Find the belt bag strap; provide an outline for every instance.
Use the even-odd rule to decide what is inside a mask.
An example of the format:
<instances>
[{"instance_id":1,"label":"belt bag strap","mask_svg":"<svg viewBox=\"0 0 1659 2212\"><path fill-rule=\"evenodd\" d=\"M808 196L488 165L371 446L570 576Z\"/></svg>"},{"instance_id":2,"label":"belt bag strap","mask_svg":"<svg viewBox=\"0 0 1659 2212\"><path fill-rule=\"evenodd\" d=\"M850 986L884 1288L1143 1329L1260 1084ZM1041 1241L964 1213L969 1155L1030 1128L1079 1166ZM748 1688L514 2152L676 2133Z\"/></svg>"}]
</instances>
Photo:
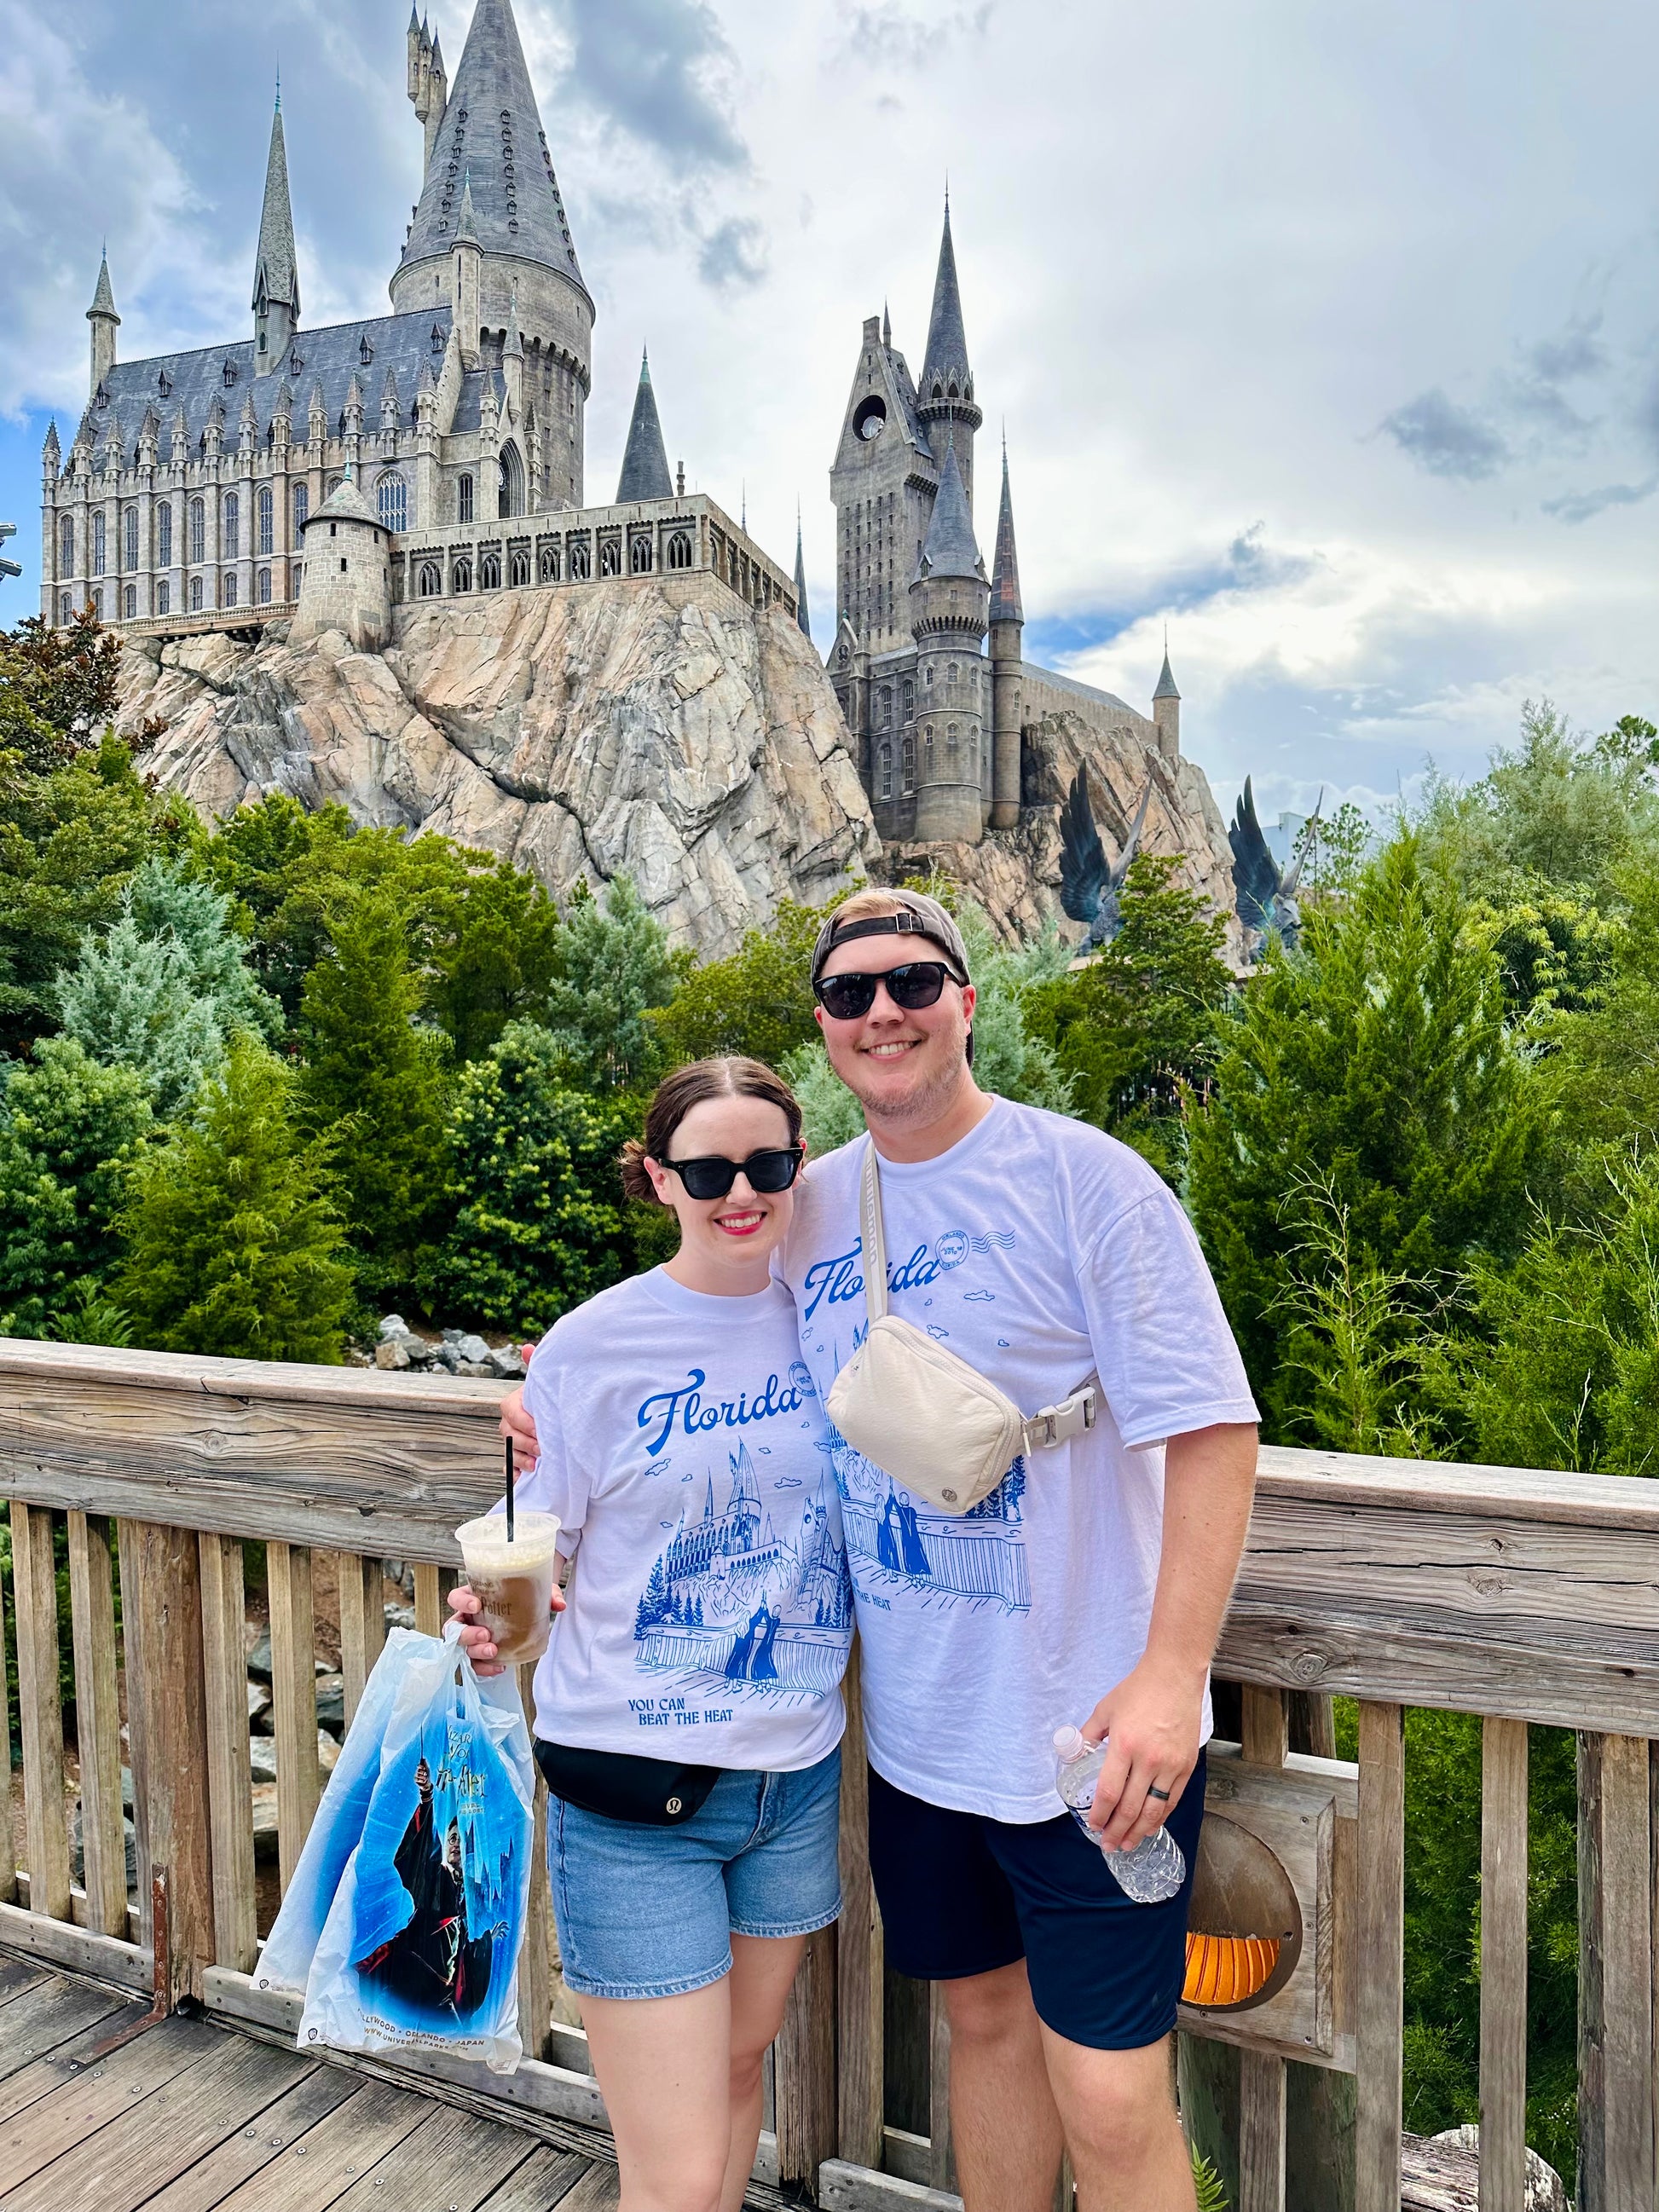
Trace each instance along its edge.
<instances>
[{"instance_id":1,"label":"belt bag strap","mask_svg":"<svg viewBox=\"0 0 1659 2212\"><path fill-rule=\"evenodd\" d=\"M868 1142L860 1184L860 1207L866 1316L872 1324L889 1312L887 1260L877 1151L872 1139ZM1027 1453L1056 1446L1092 1429L1097 1414L1099 1377L1092 1370L1064 1400L1042 1409L1024 1420L1024 1445Z\"/></svg>"}]
</instances>

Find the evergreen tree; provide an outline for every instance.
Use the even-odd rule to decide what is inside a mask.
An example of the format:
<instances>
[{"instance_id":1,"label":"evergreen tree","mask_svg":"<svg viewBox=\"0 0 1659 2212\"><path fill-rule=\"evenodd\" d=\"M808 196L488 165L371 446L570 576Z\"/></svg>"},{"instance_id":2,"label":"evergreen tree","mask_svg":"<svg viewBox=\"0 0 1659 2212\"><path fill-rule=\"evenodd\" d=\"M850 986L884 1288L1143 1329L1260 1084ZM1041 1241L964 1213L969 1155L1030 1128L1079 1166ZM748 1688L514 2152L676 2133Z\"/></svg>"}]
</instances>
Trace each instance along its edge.
<instances>
[{"instance_id":1,"label":"evergreen tree","mask_svg":"<svg viewBox=\"0 0 1659 2212\"><path fill-rule=\"evenodd\" d=\"M447 1131L451 1174L446 1194L453 1226L422 1279L432 1309L533 1336L561 1315L629 1271L632 1256L617 1164L621 1146L638 1121L633 1102L573 1091L560 1041L532 1024L510 1024L489 1054L461 1071Z\"/></svg>"},{"instance_id":2,"label":"evergreen tree","mask_svg":"<svg viewBox=\"0 0 1659 2212\"><path fill-rule=\"evenodd\" d=\"M155 1349L281 1360L337 1363L352 1283L323 1144L306 1142L295 1116L295 1076L272 1054L244 1033L233 1042L222 1075L205 1087L196 1117L176 1125L167 1145L151 1155L137 1177L125 1217L127 1250L111 1291L133 1321L136 1340Z\"/></svg>"},{"instance_id":3,"label":"evergreen tree","mask_svg":"<svg viewBox=\"0 0 1659 2212\"><path fill-rule=\"evenodd\" d=\"M787 1054L817 1040L810 963L817 933L831 907L812 908L784 899L769 926L747 931L736 954L698 968L686 978L657 1023L671 1058L678 1061L725 1055L746 1055L777 1067Z\"/></svg>"},{"instance_id":4,"label":"evergreen tree","mask_svg":"<svg viewBox=\"0 0 1659 2212\"><path fill-rule=\"evenodd\" d=\"M537 878L504 860L481 866L481 855L465 854L468 867L441 895L426 900L424 909L433 930L427 1006L453 1042L458 1060L478 1059L499 1039L509 1023L547 1021L550 988L562 971L562 931L553 900Z\"/></svg>"},{"instance_id":5,"label":"evergreen tree","mask_svg":"<svg viewBox=\"0 0 1659 2212\"><path fill-rule=\"evenodd\" d=\"M145 937L125 913L104 938L88 933L76 967L60 978L56 994L64 1030L83 1046L89 1056L110 1066L131 1066L144 1083L160 1119L172 1118L223 1060L224 1038L214 1002L194 992L189 961L174 937Z\"/></svg>"},{"instance_id":6,"label":"evergreen tree","mask_svg":"<svg viewBox=\"0 0 1659 2212\"><path fill-rule=\"evenodd\" d=\"M240 1028L272 1038L283 1026L281 1006L257 984L247 964L247 941L231 926L229 898L179 860L152 854L137 869L127 897L127 910L138 928L149 938L172 938L178 946L191 991L211 1003L217 1022L226 1035Z\"/></svg>"},{"instance_id":7,"label":"evergreen tree","mask_svg":"<svg viewBox=\"0 0 1659 2212\"><path fill-rule=\"evenodd\" d=\"M151 1115L145 1087L135 1070L98 1065L74 1040L49 1037L37 1046L32 1060L12 1066L0 1109L0 1334L62 1336L65 1320L82 1314L115 1261L118 1248L117 1224L131 1175L150 1133Z\"/></svg>"},{"instance_id":8,"label":"evergreen tree","mask_svg":"<svg viewBox=\"0 0 1659 2212\"><path fill-rule=\"evenodd\" d=\"M575 898L563 927L561 949L563 973L547 990L548 1025L557 1034L578 1087L598 1091L648 1090L665 1065L665 1049L650 1013L668 1006L690 964L689 957L672 951L664 927L647 912L629 879L618 876L609 884L602 902L583 893Z\"/></svg>"},{"instance_id":9,"label":"evergreen tree","mask_svg":"<svg viewBox=\"0 0 1659 2212\"><path fill-rule=\"evenodd\" d=\"M1190 1206L1254 1382L1283 1434L1301 1435L1307 1380L1285 1362L1285 1337L1301 1324L1282 1307L1305 1232L1309 1193L1320 1181L1343 1212L1354 1259L1403 1279L1431 1281L1462 1268L1476 1251L1512 1255L1528 1233L1528 1181L1543 1164L1551 1118L1543 1087L1506 1025L1500 981L1492 951L1464 939L1457 903L1424 877L1415 839L1406 836L1385 850L1345 904L1317 907L1307 916L1300 951L1272 951L1224 1027L1214 1094L1190 1125Z\"/></svg>"},{"instance_id":10,"label":"evergreen tree","mask_svg":"<svg viewBox=\"0 0 1659 2212\"><path fill-rule=\"evenodd\" d=\"M412 1284L421 1248L433 1233L445 1170L446 1075L443 1038L416 1025L421 994L409 959L404 914L389 895L359 897L331 922L332 951L312 969L305 983L300 1024L305 1054L301 1093L305 1119L314 1131L333 1130L347 1224L368 1262L366 1281L378 1291Z\"/></svg>"}]
</instances>

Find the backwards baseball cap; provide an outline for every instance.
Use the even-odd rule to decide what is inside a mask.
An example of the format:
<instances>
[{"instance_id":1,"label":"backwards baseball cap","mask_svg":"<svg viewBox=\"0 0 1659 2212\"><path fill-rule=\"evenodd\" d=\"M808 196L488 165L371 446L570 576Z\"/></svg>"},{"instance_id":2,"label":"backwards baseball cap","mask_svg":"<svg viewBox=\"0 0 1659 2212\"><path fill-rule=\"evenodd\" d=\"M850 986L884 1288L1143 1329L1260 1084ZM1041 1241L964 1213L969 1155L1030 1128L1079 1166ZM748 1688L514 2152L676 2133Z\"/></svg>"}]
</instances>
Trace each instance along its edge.
<instances>
[{"instance_id":1,"label":"backwards baseball cap","mask_svg":"<svg viewBox=\"0 0 1659 2212\"><path fill-rule=\"evenodd\" d=\"M930 940L934 947L945 955L959 985L969 981L965 944L957 922L940 902L926 893L896 889L882 896L890 898L897 910L888 914L843 919L840 909L830 916L819 932L813 951L811 980L816 988L830 952L839 946L866 937L892 936Z\"/></svg>"}]
</instances>

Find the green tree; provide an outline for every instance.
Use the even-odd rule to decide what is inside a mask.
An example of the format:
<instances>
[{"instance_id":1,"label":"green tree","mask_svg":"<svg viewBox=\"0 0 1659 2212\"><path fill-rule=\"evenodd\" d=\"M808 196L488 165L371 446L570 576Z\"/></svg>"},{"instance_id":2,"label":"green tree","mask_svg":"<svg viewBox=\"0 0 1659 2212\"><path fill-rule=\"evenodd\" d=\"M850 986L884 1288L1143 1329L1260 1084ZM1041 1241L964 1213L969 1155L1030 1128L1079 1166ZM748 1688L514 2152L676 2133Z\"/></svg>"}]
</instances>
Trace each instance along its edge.
<instances>
[{"instance_id":1,"label":"green tree","mask_svg":"<svg viewBox=\"0 0 1659 2212\"><path fill-rule=\"evenodd\" d=\"M562 1314L629 1272L632 1254L617 1167L620 1149L639 1119L634 1102L610 1094L593 1097L570 1089L562 1044L546 1029L514 1022L486 1055L460 1073L448 1126L450 1173L446 1194L453 1224L422 1280L433 1311L527 1335L541 1333Z\"/></svg>"},{"instance_id":2,"label":"green tree","mask_svg":"<svg viewBox=\"0 0 1659 2212\"><path fill-rule=\"evenodd\" d=\"M602 901L583 894L574 900L562 933L562 975L548 987L548 1025L557 1034L576 1086L595 1091L647 1090L665 1066L665 1046L651 1013L669 1005L690 965L689 957L673 952L662 926L649 914L629 878L612 879Z\"/></svg>"},{"instance_id":3,"label":"green tree","mask_svg":"<svg viewBox=\"0 0 1659 2212\"><path fill-rule=\"evenodd\" d=\"M684 981L670 1005L657 1017L659 1032L671 1057L677 1061L734 1054L750 1056L774 1066L817 1036L811 982L811 961L817 934L832 905L816 908L784 899L768 927L747 931L736 953L698 968Z\"/></svg>"},{"instance_id":4,"label":"green tree","mask_svg":"<svg viewBox=\"0 0 1659 2212\"><path fill-rule=\"evenodd\" d=\"M100 1066L74 1040L47 1037L37 1045L32 1060L12 1066L0 1106L0 1334L60 1336L106 1277L118 1251L118 1222L130 1178L149 1136L152 1115L144 1085L131 1068Z\"/></svg>"},{"instance_id":5,"label":"green tree","mask_svg":"<svg viewBox=\"0 0 1659 2212\"><path fill-rule=\"evenodd\" d=\"M15 751L27 769L44 773L65 765L96 740L115 711L118 689L119 644L87 607L66 626L50 625L39 617L26 617L14 632L0 631L0 750Z\"/></svg>"},{"instance_id":6,"label":"green tree","mask_svg":"<svg viewBox=\"0 0 1659 2212\"><path fill-rule=\"evenodd\" d=\"M211 1003L218 1024L226 1035L240 1028L270 1037L280 1035L283 1024L281 1006L256 983L248 964L246 939L231 925L229 896L192 872L183 858L150 854L136 871L127 896L127 909L139 930L150 939L172 939L181 955L191 990Z\"/></svg>"},{"instance_id":7,"label":"green tree","mask_svg":"<svg viewBox=\"0 0 1659 2212\"><path fill-rule=\"evenodd\" d=\"M161 1119L170 1119L222 1063L225 1042L214 1002L193 991L190 963L176 939L143 936L130 915L125 914L105 936L87 933L77 965L59 979L56 994L64 1030L100 1063L131 1067L143 1082Z\"/></svg>"},{"instance_id":8,"label":"green tree","mask_svg":"<svg viewBox=\"0 0 1659 2212\"><path fill-rule=\"evenodd\" d=\"M1075 1113L1138 1147L1173 1183L1183 1157L1182 1101L1188 1090L1202 1090L1213 1074L1218 1048L1218 1017L1236 988L1221 953L1225 926L1200 896L1175 883L1176 859L1142 854L1131 862L1121 897L1122 929L1089 963L1027 990L1024 999L1025 1027L1031 1036L1049 1047L1071 1089Z\"/></svg>"},{"instance_id":9,"label":"green tree","mask_svg":"<svg viewBox=\"0 0 1659 2212\"><path fill-rule=\"evenodd\" d=\"M483 866L478 855L466 854L469 865L441 897L427 899L424 910L434 925L427 1003L433 1017L451 1037L458 1059L469 1062L489 1050L514 1021L546 1021L551 987L562 970L563 945L558 913L548 891L535 878L504 860Z\"/></svg>"},{"instance_id":10,"label":"green tree","mask_svg":"<svg viewBox=\"0 0 1659 2212\"><path fill-rule=\"evenodd\" d=\"M1026 1015L1027 994L1066 972L1072 955L1052 923L1034 938L1013 947L999 943L982 909L965 900L957 916L969 957L969 972L975 986L976 1000L972 1020L975 1077L982 1090L1063 1114L1073 1112L1072 1087L1053 1049L1029 1029Z\"/></svg>"},{"instance_id":11,"label":"green tree","mask_svg":"<svg viewBox=\"0 0 1659 2212\"><path fill-rule=\"evenodd\" d=\"M1306 1229L1298 1203L1319 1177L1345 1215L1353 1258L1390 1276L1432 1282L1462 1269L1476 1252L1514 1253L1528 1233L1528 1182L1544 1162L1551 1121L1546 1092L1508 1027L1492 951L1466 940L1458 902L1424 874L1416 839L1407 835L1385 849L1345 903L1316 906L1306 918L1300 951L1272 951L1224 1025L1214 1091L1189 1127L1191 1208L1255 1386L1287 1440L1307 1435L1307 1378L1282 1365L1282 1338L1297 1324L1281 1305Z\"/></svg>"},{"instance_id":12,"label":"green tree","mask_svg":"<svg viewBox=\"0 0 1659 2212\"><path fill-rule=\"evenodd\" d=\"M206 1086L196 1117L176 1125L167 1143L150 1156L137 1176L125 1216L127 1250L111 1291L131 1319L137 1340L157 1350L334 1364L340 1358L343 1321L352 1295L352 1274L341 1253L343 1237L323 1142L306 1140L296 1115L294 1073L245 1032L233 1043L222 1076Z\"/></svg>"},{"instance_id":13,"label":"green tree","mask_svg":"<svg viewBox=\"0 0 1659 2212\"><path fill-rule=\"evenodd\" d=\"M384 893L359 898L331 926L332 951L313 969L304 986L300 1025L305 1058L301 1080L303 1116L313 1131L333 1131L346 1223L366 1261L365 1282L376 1291L412 1284L421 1249L434 1234L446 1167L444 1124L447 1093L445 1041L438 1032L416 1026L422 996L410 962L402 908Z\"/></svg>"}]
</instances>

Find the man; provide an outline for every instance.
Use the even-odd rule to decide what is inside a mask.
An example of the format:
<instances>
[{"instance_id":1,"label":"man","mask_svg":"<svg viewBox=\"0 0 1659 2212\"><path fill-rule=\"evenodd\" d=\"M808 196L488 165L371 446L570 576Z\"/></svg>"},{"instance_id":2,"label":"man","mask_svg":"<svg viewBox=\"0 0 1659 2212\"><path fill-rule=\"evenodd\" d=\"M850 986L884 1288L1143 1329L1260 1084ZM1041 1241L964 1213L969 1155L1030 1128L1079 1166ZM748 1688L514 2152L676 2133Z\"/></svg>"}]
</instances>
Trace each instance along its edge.
<instances>
[{"instance_id":1,"label":"man","mask_svg":"<svg viewBox=\"0 0 1659 2212\"><path fill-rule=\"evenodd\" d=\"M1165 1821L1191 1864L1201 1817L1208 1667L1243 1547L1254 1479L1256 1415L1238 1355L1192 1231L1170 1191L1136 1153L1086 1125L986 1095L970 1073L975 995L959 930L938 902L916 893L868 891L840 906L821 932L812 963L817 1015L832 1067L861 1103L870 1134L810 1165L782 1265L798 1304L803 1355L822 1397L866 1327L858 1226L860 1178L869 1142L878 1158L891 1307L969 1364L1030 1415L1095 1382L1093 1426L1012 1464L1000 1486L960 1517L937 1512L845 1446L836 1465L859 1620L871 1797L871 1858L890 1965L943 1985L951 2036L951 2109L958 2179L968 2212L1049 2212L1063 2143L1070 2150L1082 2212L1194 2212L1194 2185L1170 2096L1168 2042L1183 1976L1188 1889L1164 1905L1131 1905L1099 1849L1129 1850ZM1110 1742L1085 1838L1057 1799L1051 1733L1068 1721Z\"/></svg>"},{"instance_id":2,"label":"man","mask_svg":"<svg viewBox=\"0 0 1659 2212\"><path fill-rule=\"evenodd\" d=\"M461 1835L457 1820L451 1819L441 1848L437 1840L431 1771L423 1755L414 1771L418 1802L394 1856L395 1871L410 1899L410 1917L398 1934L353 1962L360 1974L381 1984L421 2013L449 2012L462 2019L477 2012L489 1992L495 1937L506 1930L501 1923L473 1939L469 1934Z\"/></svg>"}]
</instances>

